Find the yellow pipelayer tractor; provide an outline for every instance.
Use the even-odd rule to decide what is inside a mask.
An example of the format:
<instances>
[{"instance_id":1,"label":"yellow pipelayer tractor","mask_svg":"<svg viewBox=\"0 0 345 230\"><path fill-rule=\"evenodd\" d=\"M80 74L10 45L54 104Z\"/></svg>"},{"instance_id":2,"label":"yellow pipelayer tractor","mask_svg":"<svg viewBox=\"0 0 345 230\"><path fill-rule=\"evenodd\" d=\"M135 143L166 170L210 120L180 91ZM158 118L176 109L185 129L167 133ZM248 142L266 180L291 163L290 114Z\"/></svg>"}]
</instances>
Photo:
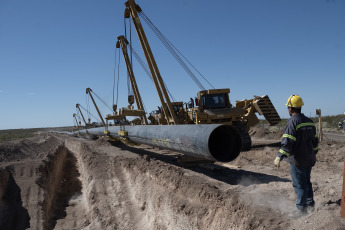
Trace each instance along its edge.
<instances>
[{"instance_id":1,"label":"yellow pipelayer tractor","mask_svg":"<svg viewBox=\"0 0 345 230\"><path fill-rule=\"evenodd\" d=\"M134 0L128 0L125 4L126 8L125 13L125 18L131 18L136 30L140 42L151 73L152 79L156 88L161 104L161 112L155 116L148 117L152 124L211 124L216 123L232 125L237 128L243 140L242 149L250 149L251 145L251 139L248 133L249 129L259 122L256 113L263 115L268 122L272 125L277 124L280 120L279 116L267 95L260 97L256 96L249 100L237 101L234 106L230 103L229 94L231 89L217 89L203 90L198 93L198 97L194 102L193 98L185 109L182 102L171 102L164 83L158 68L138 15L143 12L140 7L136 4ZM125 62L130 73L132 69L129 62ZM142 120L142 124L147 124L146 121Z\"/></svg>"},{"instance_id":2,"label":"yellow pipelayer tractor","mask_svg":"<svg viewBox=\"0 0 345 230\"><path fill-rule=\"evenodd\" d=\"M192 120L194 124L209 124L218 123L232 125L237 128L242 138L243 144L242 149L250 149L251 145L251 139L248 133L249 129L257 124L259 120L256 115L256 113L263 115L268 122L272 125L277 124L280 120L279 116L267 95L260 97L256 96L252 99L248 100L236 101L236 104L233 106L230 101L229 97L230 89L212 89L198 92L198 97L195 104L199 107L194 107L193 102L189 103L188 114L188 119Z\"/></svg>"}]
</instances>

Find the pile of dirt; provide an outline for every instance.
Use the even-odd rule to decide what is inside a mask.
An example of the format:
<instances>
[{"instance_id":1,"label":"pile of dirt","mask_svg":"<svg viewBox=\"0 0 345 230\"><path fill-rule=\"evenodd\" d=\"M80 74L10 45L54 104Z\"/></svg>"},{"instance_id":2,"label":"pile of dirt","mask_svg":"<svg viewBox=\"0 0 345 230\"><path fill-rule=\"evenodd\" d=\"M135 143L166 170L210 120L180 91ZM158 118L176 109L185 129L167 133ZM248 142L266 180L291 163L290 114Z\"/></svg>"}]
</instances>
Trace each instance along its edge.
<instances>
[{"instance_id":1,"label":"pile of dirt","mask_svg":"<svg viewBox=\"0 0 345 230\"><path fill-rule=\"evenodd\" d=\"M0 162L5 161L19 161L29 157L41 158L46 156L46 153L52 150L53 147L54 149L60 140L56 139L53 135L43 134L38 137L29 138L25 139L21 139L12 141L4 142L0 144Z\"/></svg>"},{"instance_id":2,"label":"pile of dirt","mask_svg":"<svg viewBox=\"0 0 345 230\"><path fill-rule=\"evenodd\" d=\"M250 136L254 138L261 139L269 139L276 140L281 139L282 136L284 131L283 129L273 130L267 129L269 128L256 127L252 127L249 132Z\"/></svg>"}]
</instances>

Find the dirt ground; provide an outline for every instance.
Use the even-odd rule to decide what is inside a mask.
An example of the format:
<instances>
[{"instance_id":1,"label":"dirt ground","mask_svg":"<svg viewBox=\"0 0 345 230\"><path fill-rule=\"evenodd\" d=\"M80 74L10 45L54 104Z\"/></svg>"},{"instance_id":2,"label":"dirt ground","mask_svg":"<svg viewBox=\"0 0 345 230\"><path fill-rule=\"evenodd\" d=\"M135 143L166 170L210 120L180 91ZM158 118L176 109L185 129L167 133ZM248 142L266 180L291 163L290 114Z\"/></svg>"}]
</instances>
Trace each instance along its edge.
<instances>
[{"instance_id":1,"label":"dirt ground","mask_svg":"<svg viewBox=\"0 0 345 230\"><path fill-rule=\"evenodd\" d=\"M226 164L218 163L186 166L178 162L180 153L145 146L131 147L120 143L114 144L109 142L103 137L96 140L55 133L43 133L35 137L0 143L0 229L160 229L309 229L345 229L345 219L341 219L339 215L344 163L345 142L328 140L321 142L316 164L312 171L312 179L317 209L312 213L296 219L289 218L288 214L294 211L296 197L291 184L288 163L283 163L280 169L274 169L273 162L279 148L280 131L273 132L258 128L251 132L254 145L251 151L242 152L236 160Z\"/></svg>"}]
</instances>

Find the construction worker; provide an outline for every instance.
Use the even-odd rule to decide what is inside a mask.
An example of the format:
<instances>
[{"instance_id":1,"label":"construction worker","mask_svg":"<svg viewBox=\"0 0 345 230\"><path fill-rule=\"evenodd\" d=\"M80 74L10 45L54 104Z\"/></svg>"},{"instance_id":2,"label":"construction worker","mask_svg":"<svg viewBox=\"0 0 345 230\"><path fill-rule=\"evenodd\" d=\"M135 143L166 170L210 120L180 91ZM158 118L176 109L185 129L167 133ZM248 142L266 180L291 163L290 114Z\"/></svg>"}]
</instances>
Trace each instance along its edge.
<instances>
[{"instance_id":1,"label":"construction worker","mask_svg":"<svg viewBox=\"0 0 345 230\"><path fill-rule=\"evenodd\" d=\"M291 95L288 99L286 104L288 107L289 114L291 117L288 121L284 131L283 137L281 143L281 147L277 156L274 162L275 166L279 169L280 163L284 158L285 161L290 163L290 171L293 187L297 196L296 208L297 208L296 212L290 215L293 217L297 217L304 214L313 212L314 210L315 202L313 198L313 193L312 184L310 181L311 168L316 164L316 155L318 151L318 140L315 126L312 120L307 117L301 112L301 108L304 104L302 98L297 95Z\"/></svg>"},{"instance_id":2,"label":"construction worker","mask_svg":"<svg viewBox=\"0 0 345 230\"><path fill-rule=\"evenodd\" d=\"M345 118L344 118L340 120L338 124L338 131L341 131L339 130L344 131L345 131Z\"/></svg>"}]
</instances>

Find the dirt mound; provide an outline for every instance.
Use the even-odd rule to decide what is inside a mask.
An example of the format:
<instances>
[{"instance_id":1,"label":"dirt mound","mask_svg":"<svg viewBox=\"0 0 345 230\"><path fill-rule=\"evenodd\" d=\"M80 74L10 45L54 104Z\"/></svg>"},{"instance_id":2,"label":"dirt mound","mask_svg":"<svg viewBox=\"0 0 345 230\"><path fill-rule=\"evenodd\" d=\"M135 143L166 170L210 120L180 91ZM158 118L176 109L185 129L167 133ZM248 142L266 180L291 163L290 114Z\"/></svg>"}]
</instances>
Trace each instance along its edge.
<instances>
[{"instance_id":1,"label":"dirt mound","mask_svg":"<svg viewBox=\"0 0 345 230\"><path fill-rule=\"evenodd\" d=\"M273 130L273 131L267 128L259 127L252 127L249 132L250 136L255 138L266 139L271 139L276 140L281 139L282 136L284 131L283 129L277 130Z\"/></svg>"},{"instance_id":2,"label":"dirt mound","mask_svg":"<svg viewBox=\"0 0 345 230\"><path fill-rule=\"evenodd\" d=\"M26 158L27 156L18 145L14 145L11 143L6 143L6 142L0 146L0 162L5 161L9 161L20 160Z\"/></svg>"},{"instance_id":3,"label":"dirt mound","mask_svg":"<svg viewBox=\"0 0 345 230\"><path fill-rule=\"evenodd\" d=\"M38 137L23 139L16 140L14 141L4 142L0 144L0 161L16 161L22 160L28 157L33 157L38 158L45 157L47 153L57 146L61 141L50 135L45 134Z\"/></svg>"},{"instance_id":4,"label":"dirt mound","mask_svg":"<svg viewBox=\"0 0 345 230\"><path fill-rule=\"evenodd\" d=\"M108 138L104 137L99 137L101 138L96 139L94 143L96 144L94 145L101 146L111 146L113 145L109 142Z\"/></svg>"}]
</instances>

